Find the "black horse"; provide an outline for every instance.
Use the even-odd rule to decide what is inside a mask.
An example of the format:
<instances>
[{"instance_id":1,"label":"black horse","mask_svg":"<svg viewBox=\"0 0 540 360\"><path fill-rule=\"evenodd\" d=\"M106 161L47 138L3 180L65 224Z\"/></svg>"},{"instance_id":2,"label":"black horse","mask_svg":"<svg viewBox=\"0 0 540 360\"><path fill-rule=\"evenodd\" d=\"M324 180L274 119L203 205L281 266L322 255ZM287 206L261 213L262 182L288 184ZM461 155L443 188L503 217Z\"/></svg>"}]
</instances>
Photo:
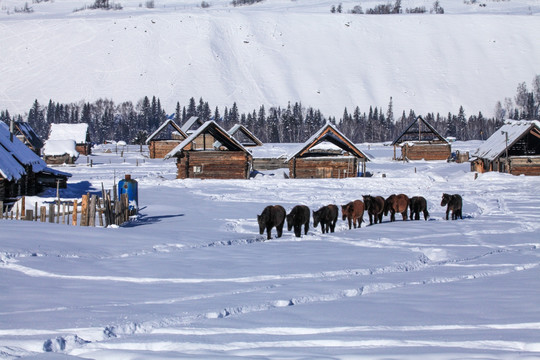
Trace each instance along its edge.
<instances>
[{"instance_id":1,"label":"black horse","mask_svg":"<svg viewBox=\"0 0 540 360\"><path fill-rule=\"evenodd\" d=\"M447 206L446 215L446 220L449 220L449 212L452 211L452 220L456 220L458 217L462 220L462 198L459 194L455 194L451 195L449 194L443 193L442 197L441 206Z\"/></svg>"},{"instance_id":2,"label":"black horse","mask_svg":"<svg viewBox=\"0 0 540 360\"><path fill-rule=\"evenodd\" d=\"M337 206L333 204L321 207L318 211L313 211L313 215L314 227L318 227L319 221L321 224L321 229L322 233L328 233L329 229L333 234L337 220L339 211Z\"/></svg>"},{"instance_id":3,"label":"black horse","mask_svg":"<svg viewBox=\"0 0 540 360\"><path fill-rule=\"evenodd\" d=\"M414 216L414 220L420 220L420 212L422 212L425 220L427 221L428 217L429 217L429 213L427 209L427 202L425 198L421 196L415 196L410 198L410 202L409 206L410 210L410 220L413 220L413 216Z\"/></svg>"},{"instance_id":4,"label":"black horse","mask_svg":"<svg viewBox=\"0 0 540 360\"><path fill-rule=\"evenodd\" d=\"M309 229L310 215L310 210L307 206L303 205L296 205L286 217L288 232L294 227L294 232L296 237L301 237L301 228L304 224L304 234L307 235Z\"/></svg>"},{"instance_id":5,"label":"black horse","mask_svg":"<svg viewBox=\"0 0 540 360\"><path fill-rule=\"evenodd\" d=\"M379 223L382 223L383 211L384 211L385 199L380 196L376 196L364 195L363 198L365 206L369 216L370 225Z\"/></svg>"},{"instance_id":6,"label":"black horse","mask_svg":"<svg viewBox=\"0 0 540 360\"><path fill-rule=\"evenodd\" d=\"M260 234L262 235L266 228L267 234L267 239L271 239L271 230L275 225L277 232L277 236L278 238L282 236L283 228L285 220L286 215L286 211L282 206L278 205L271 205L266 207L263 211L261 215L257 215L257 222L258 220Z\"/></svg>"}]
</instances>

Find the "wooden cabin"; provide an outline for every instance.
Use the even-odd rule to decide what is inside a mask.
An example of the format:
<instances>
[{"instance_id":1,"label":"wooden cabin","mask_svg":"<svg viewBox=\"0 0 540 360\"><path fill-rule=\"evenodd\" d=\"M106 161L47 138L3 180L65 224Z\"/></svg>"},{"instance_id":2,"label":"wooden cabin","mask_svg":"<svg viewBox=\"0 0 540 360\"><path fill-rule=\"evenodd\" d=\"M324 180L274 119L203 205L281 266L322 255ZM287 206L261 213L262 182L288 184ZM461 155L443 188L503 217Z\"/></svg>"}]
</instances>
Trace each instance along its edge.
<instances>
[{"instance_id":1,"label":"wooden cabin","mask_svg":"<svg viewBox=\"0 0 540 360\"><path fill-rule=\"evenodd\" d=\"M250 153L236 140L232 137L214 121L208 121L200 127L166 155L165 160L174 156L177 160L177 179L195 178L202 179L248 179L250 174L252 157ZM215 142L219 142L219 146L214 146Z\"/></svg>"},{"instance_id":2,"label":"wooden cabin","mask_svg":"<svg viewBox=\"0 0 540 360\"><path fill-rule=\"evenodd\" d=\"M23 195L35 195L52 182L56 188L56 181L64 182L60 186L65 185L70 174L48 168L45 162L13 134L10 131L6 124L0 121L0 201L9 201Z\"/></svg>"},{"instance_id":3,"label":"wooden cabin","mask_svg":"<svg viewBox=\"0 0 540 360\"><path fill-rule=\"evenodd\" d=\"M90 140L88 124L84 123L70 124L63 123L59 124L54 124L54 122L51 126L48 140L74 140L76 144L76 150L79 154L84 155L91 155L91 142Z\"/></svg>"},{"instance_id":4,"label":"wooden cabin","mask_svg":"<svg viewBox=\"0 0 540 360\"><path fill-rule=\"evenodd\" d=\"M39 156L41 155L41 151L44 145L43 141L30 125L28 122L14 122L14 135L27 146L35 153Z\"/></svg>"},{"instance_id":5,"label":"wooden cabin","mask_svg":"<svg viewBox=\"0 0 540 360\"><path fill-rule=\"evenodd\" d=\"M173 119L168 119L152 134L147 138L146 143L148 145L150 158L163 158L173 149L189 136L182 131L179 125L174 122Z\"/></svg>"},{"instance_id":6,"label":"wooden cabin","mask_svg":"<svg viewBox=\"0 0 540 360\"><path fill-rule=\"evenodd\" d=\"M392 144L394 147L394 160L447 160L451 158L451 144L440 134L435 129L435 128L419 116L408 126L405 130ZM401 148L401 157L397 157L396 151L397 147Z\"/></svg>"},{"instance_id":7,"label":"wooden cabin","mask_svg":"<svg viewBox=\"0 0 540 360\"><path fill-rule=\"evenodd\" d=\"M540 121L525 121L527 120L516 121L508 120L501 128L493 133L476 151L472 153L471 170L482 173L490 171L504 172L516 175L540 175Z\"/></svg>"},{"instance_id":8,"label":"wooden cabin","mask_svg":"<svg viewBox=\"0 0 540 360\"><path fill-rule=\"evenodd\" d=\"M332 125L328 123L324 126L297 150L287 158L290 178L336 178L355 177L365 174L368 157L361 151L348 139Z\"/></svg>"},{"instance_id":9,"label":"wooden cabin","mask_svg":"<svg viewBox=\"0 0 540 360\"><path fill-rule=\"evenodd\" d=\"M181 129L187 136L191 135L199 129L204 123L200 118L196 116L192 116L182 125ZM212 141L210 136L203 137L197 138L193 141L193 146L197 148L202 149L204 145L209 149L213 149L213 144L216 140Z\"/></svg>"},{"instance_id":10,"label":"wooden cabin","mask_svg":"<svg viewBox=\"0 0 540 360\"><path fill-rule=\"evenodd\" d=\"M70 165L75 163L79 156L79 154L76 148L76 144L74 140L69 139L67 140L47 140L43 148L43 158L46 163L50 165L58 165L65 164Z\"/></svg>"}]
</instances>

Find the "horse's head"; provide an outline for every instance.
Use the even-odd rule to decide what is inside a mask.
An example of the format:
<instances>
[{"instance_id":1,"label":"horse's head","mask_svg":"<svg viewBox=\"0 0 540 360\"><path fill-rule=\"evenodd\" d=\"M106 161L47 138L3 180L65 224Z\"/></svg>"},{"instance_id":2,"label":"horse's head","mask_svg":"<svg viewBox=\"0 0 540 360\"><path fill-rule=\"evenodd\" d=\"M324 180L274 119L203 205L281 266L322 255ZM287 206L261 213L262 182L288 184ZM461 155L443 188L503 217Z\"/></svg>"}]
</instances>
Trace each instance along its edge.
<instances>
[{"instance_id":1,"label":"horse's head","mask_svg":"<svg viewBox=\"0 0 540 360\"><path fill-rule=\"evenodd\" d=\"M291 231L292 228L294 223L294 217L292 213L287 215L286 214L286 219L288 231Z\"/></svg>"},{"instance_id":2,"label":"horse's head","mask_svg":"<svg viewBox=\"0 0 540 360\"><path fill-rule=\"evenodd\" d=\"M373 199L370 195L363 195L363 200L365 207L366 210L369 210L371 208Z\"/></svg>"},{"instance_id":3,"label":"horse's head","mask_svg":"<svg viewBox=\"0 0 540 360\"><path fill-rule=\"evenodd\" d=\"M346 220L349 210L349 206L348 204L346 205L341 205L342 216L342 220Z\"/></svg>"},{"instance_id":4,"label":"horse's head","mask_svg":"<svg viewBox=\"0 0 540 360\"><path fill-rule=\"evenodd\" d=\"M443 193L442 197L441 206L445 206L450 202L451 196L451 195L444 193Z\"/></svg>"},{"instance_id":5,"label":"horse's head","mask_svg":"<svg viewBox=\"0 0 540 360\"><path fill-rule=\"evenodd\" d=\"M317 227L320 221L320 212L318 211L313 211L313 217L314 227Z\"/></svg>"},{"instance_id":6,"label":"horse's head","mask_svg":"<svg viewBox=\"0 0 540 360\"><path fill-rule=\"evenodd\" d=\"M264 219L262 215L257 215L257 220L259 225L259 229L261 236L264 232L265 228L265 223Z\"/></svg>"}]
</instances>

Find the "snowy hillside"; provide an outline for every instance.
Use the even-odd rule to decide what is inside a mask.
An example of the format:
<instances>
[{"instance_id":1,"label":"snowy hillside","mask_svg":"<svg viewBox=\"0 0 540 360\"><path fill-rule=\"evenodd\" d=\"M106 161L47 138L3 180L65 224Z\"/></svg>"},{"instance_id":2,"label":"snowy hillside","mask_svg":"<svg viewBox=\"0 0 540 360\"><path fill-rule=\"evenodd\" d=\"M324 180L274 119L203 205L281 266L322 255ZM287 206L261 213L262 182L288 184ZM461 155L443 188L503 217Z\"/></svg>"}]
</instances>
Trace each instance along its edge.
<instances>
[{"instance_id":1,"label":"snowy hillside","mask_svg":"<svg viewBox=\"0 0 540 360\"><path fill-rule=\"evenodd\" d=\"M51 2L29 3L33 13L14 12L24 6L25 0L0 0L0 108L13 114L27 112L35 98L44 105L50 100L65 103L109 98L118 103L128 100L136 102L146 95L159 97L164 108L171 114L177 101L186 106L190 97L202 98L212 106L229 107L236 102L241 112L251 111L261 106L284 106L290 101L321 109L326 116L341 116L345 107L359 106L365 112L370 105L385 108L393 96L394 114L404 111L454 113L463 105L467 115L482 113L492 117L496 102L514 96L518 82L530 83L535 75L540 74L540 47L538 43L540 3L535 0L486 1L469 4L463 1L441 1L445 15L428 14L434 2L426 0L403 0L402 9L425 6L427 14L359 15L345 13L360 3L364 10L386 1L268 0L251 6L233 7L229 1L207 1L210 7L202 9L200 1L155 0L153 8L148 8L143 1L119 0L122 10L89 10L73 12L93 1L56 0ZM343 14L331 14L330 7L343 3Z\"/></svg>"},{"instance_id":2,"label":"snowy hillside","mask_svg":"<svg viewBox=\"0 0 540 360\"><path fill-rule=\"evenodd\" d=\"M146 158L134 146L120 154L103 146L93 148L93 168L82 155L76 167L61 167L74 174L60 197L68 199L109 188L128 172L139 182L140 215L135 221L118 228L94 228L0 219L0 359L165 359L508 359L538 359L540 355L539 265L540 195L532 190L540 187L540 178L493 173L480 174L476 180L468 164L417 161L406 163L391 161L392 147L365 143L359 147L373 157L367 169L375 175L370 178L328 179L284 179L281 170L249 180L175 180L175 162ZM280 238L259 235L256 217L267 204L282 204L289 212L295 204L305 204L313 210L329 203L343 204L367 194L387 196L398 192L427 198L430 220L390 222L386 216L381 224L350 230L340 218L335 233L325 234L311 224L308 234L297 239L289 230ZM463 220L447 221L440 200L443 192L462 194L464 202ZM265 144L268 153L289 153L299 144ZM52 190L48 198L27 197L26 207L55 197ZM480 143L453 143L453 149L472 150Z\"/></svg>"}]
</instances>

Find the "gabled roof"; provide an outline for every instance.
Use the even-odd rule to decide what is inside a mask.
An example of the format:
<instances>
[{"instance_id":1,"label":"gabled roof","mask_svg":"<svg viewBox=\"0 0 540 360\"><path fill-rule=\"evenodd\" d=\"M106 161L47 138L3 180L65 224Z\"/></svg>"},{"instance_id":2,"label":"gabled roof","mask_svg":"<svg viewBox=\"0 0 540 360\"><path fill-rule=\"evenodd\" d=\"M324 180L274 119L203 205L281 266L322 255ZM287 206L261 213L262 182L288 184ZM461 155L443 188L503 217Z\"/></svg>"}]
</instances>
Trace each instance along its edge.
<instances>
[{"instance_id":1,"label":"gabled roof","mask_svg":"<svg viewBox=\"0 0 540 360\"><path fill-rule=\"evenodd\" d=\"M239 132L246 136L249 139L256 145L253 146L262 146L263 144L257 137L244 126L240 124L235 124L232 128L228 130L229 135L233 136L234 138L235 134Z\"/></svg>"},{"instance_id":2,"label":"gabled roof","mask_svg":"<svg viewBox=\"0 0 540 360\"><path fill-rule=\"evenodd\" d=\"M11 141L10 133L9 128L5 123L0 121L0 144L12 157L16 159L19 164L23 166L31 166L33 172L37 173L41 171L47 167L45 162L28 147L15 136L13 136L13 141Z\"/></svg>"},{"instance_id":3,"label":"gabled roof","mask_svg":"<svg viewBox=\"0 0 540 360\"><path fill-rule=\"evenodd\" d=\"M540 137L540 121L524 121L526 120L519 121L507 120L505 124L491 135L472 155L473 157L482 158L492 161L500 157L505 152L507 147L510 148L518 141L529 132L533 132L535 136Z\"/></svg>"},{"instance_id":4,"label":"gabled roof","mask_svg":"<svg viewBox=\"0 0 540 360\"><path fill-rule=\"evenodd\" d=\"M72 139L78 144L86 143L89 139L88 136L88 124L84 123L71 124L63 123L58 124L52 123L49 134L49 140L67 140Z\"/></svg>"},{"instance_id":5,"label":"gabled roof","mask_svg":"<svg viewBox=\"0 0 540 360\"><path fill-rule=\"evenodd\" d=\"M433 141L440 141L445 143L449 143L434 127L427 122L419 115L404 131L392 144L393 145L399 144L404 142L413 141L426 141L424 142Z\"/></svg>"},{"instance_id":6,"label":"gabled roof","mask_svg":"<svg viewBox=\"0 0 540 360\"><path fill-rule=\"evenodd\" d=\"M192 116L187 120L185 124L182 125L181 130L186 134L195 130L194 125L198 124L197 128L203 125L203 122L196 116Z\"/></svg>"},{"instance_id":7,"label":"gabled roof","mask_svg":"<svg viewBox=\"0 0 540 360\"><path fill-rule=\"evenodd\" d=\"M15 122L15 127L17 131L16 135L21 134L32 147L36 149L40 149L44 146L43 142L28 122Z\"/></svg>"},{"instance_id":8,"label":"gabled roof","mask_svg":"<svg viewBox=\"0 0 540 360\"><path fill-rule=\"evenodd\" d=\"M172 150L163 158L166 159L173 157L179 154L184 150L190 150L193 141L198 137L204 134L209 134L217 141L228 150L233 151L241 151L249 153L237 140L232 137L214 121L207 121L200 127Z\"/></svg>"},{"instance_id":9,"label":"gabled roof","mask_svg":"<svg viewBox=\"0 0 540 360\"><path fill-rule=\"evenodd\" d=\"M369 161L369 157L360 150L338 130L334 126L329 123L327 123L316 133L309 139L296 151L288 156L287 161L288 161L295 157L300 157L307 153L311 149L323 142L327 141L341 149L348 152L357 157L364 158Z\"/></svg>"},{"instance_id":10,"label":"gabled roof","mask_svg":"<svg viewBox=\"0 0 540 360\"><path fill-rule=\"evenodd\" d=\"M20 179L26 173L24 168L13 156L4 146L0 145L0 175L5 179L9 181L16 180Z\"/></svg>"},{"instance_id":11,"label":"gabled roof","mask_svg":"<svg viewBox=\"0 0 540 360\"><path fill-rule=\"evenodd\" d=\"M146 143L147 144L162 131L169 125L171 125L179 134L185 138L187 138L187 134L183 131L181 130L180 126L173 121L173 119L168 119L153 133L147 138Z\"/></svg>"}]
</instances>

